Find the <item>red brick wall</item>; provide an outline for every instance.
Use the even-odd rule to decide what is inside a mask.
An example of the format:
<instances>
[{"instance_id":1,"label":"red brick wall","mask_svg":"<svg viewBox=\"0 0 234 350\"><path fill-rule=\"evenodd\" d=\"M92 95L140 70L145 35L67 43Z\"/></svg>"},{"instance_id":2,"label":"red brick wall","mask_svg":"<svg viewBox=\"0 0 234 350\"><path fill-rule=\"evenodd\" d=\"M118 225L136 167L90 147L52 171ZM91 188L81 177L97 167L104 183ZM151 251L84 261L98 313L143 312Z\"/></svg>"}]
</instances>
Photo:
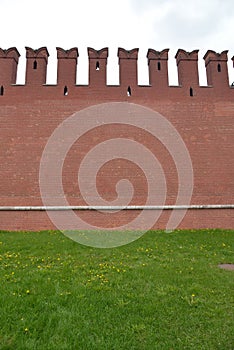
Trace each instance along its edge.
<instances>
[{"instance_id":1,"label":"red brick wall","mask_svg":"<svg viewBox=\"0 0 234 350\"><path fill-rule=\"evenodd\" d=\"M150 86L137 86L137 49L127 51L119 48L120 86L106 86L106 69L108 49L97 51L89 48L88 52L90 63L88 87L75 85L78 52L76 48L66 51L58 47L58 70L57 85L45 85L48 54L46 47L35 51L27 47L26 85L20 86L15 84L19 52L13 48L8 50L0 50L0 84L3 88L3 94L0 98L0 206L21 206L42 205L39 183L39 168L42 153L48 139L56 127L74 113L90 106L110 102L128 102L150 108L166 117L180 134L190 154L193 166L194 178L194 186L191 204L234 204L234 87L229 87L227 68L227 51L219 54L209 50L204 57L207 71L208 86L200 87L197 66L197 50L189 53L179 49L176 56L180 86L168 86L167 57L168 49L161 52L149 49L148 56ZM164 170L167 181L167 195L166 204L175 204L178 186L178 182L176 166L163 144L148 133L135 128L123 126L107 126L89 132L74 144L67 156L64 166L63 177L64 191L70 205L86 205L80 194L77 179L79 164L86 153L100 142L117 137L131 138L146 146L156 155ZM105 200L113 200L116 196L115 185L123 176L131 181L135 190L134 197L130 204L143 205L146 200L147 186L145 177L141 169L127 160L115 160L102 167L97 178L97 188ZM179 228L234 228L234 210L230 209L188 210ZM0 211L0 230L38 230L55 228L45 212L19 212ZM138 215L137 211L122 211L117 214L105 214L93 211L78 213L86 220L99 226L113 227L127 222ZM164 229L171 211L164 211L154 227ZM127 89L131 87L131 96L127 96ZM65 88L68 94L64 96Z\"/></svg>"}]
</instances>

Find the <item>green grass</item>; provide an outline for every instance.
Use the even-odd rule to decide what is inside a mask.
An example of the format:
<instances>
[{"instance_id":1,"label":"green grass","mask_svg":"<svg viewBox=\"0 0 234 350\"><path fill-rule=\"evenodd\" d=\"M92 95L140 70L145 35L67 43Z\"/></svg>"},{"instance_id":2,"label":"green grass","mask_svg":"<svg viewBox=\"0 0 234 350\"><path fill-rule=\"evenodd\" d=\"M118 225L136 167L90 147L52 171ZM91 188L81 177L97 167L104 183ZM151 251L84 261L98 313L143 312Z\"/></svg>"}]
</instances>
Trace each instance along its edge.
<instances>
[{"instance_id":1,"label":"green grass","mask_svg":"<svg viewBox=\"0 0 234 350\"><path fill-rule=\"evenodd\" d=\"M127 350L131 349L148 350L233 350L233 272L217 268L218 263L234 263L233 247L234 239L234 231L210 230L201 231L149 232L135 242L121 247L109 249L100 249L83 246L69 239L59 232L24 233L0 232L0 282L1 286L0 303L0 349L25 350L29 349L38 350L87 350Z\"/></svg>"}]
</instances>

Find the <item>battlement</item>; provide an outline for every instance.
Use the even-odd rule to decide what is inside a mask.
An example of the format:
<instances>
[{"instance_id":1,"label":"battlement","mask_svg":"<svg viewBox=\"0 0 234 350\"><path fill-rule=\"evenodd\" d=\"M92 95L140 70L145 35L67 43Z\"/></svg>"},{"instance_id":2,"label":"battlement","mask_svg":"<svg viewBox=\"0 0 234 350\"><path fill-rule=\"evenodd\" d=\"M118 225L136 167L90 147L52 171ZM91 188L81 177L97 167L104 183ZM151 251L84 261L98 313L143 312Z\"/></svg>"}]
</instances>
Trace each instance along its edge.
<instances>
[{"instance_id":1,"label":"battlement","mask_svg":"<svg viewBox=\"0 0 234 350\"><path fill-rule=\"evenodd\" d=\"M92 48L88 47L89 71L89 81L88 85L76 85L77 71L77 66L79 54L76 47L66 50L57 46L57 85L46 85L47 68L49 53L46 47L42 47L36 50L26 46L26 74L25 85L16 85L17 67L20 55L17 48L13 47L6 50L0 49L0 96L7 96L11 91L17 87L17 93L19 93L19 89L30 86L31 90L40 94L41 88L49 88L65 96L75 96L73 92L77 89L85 89L86 93L88 87L97 91L102 91L106 88L112 88L112 93L114 86L107 86L107 70L108 48L104 48L100 50L96 50ZM157 91L159 96L175 93L175 89L179 90L181 94L191 97L199 96L204 93L204 86L199 86L198 55L198 50L188 52L182 49L178 50L175 57L177 66L178 76L178 86L169 86L168 79L168 55L169 49L165 49L161 51L157 51L153 49L149 49L147 53L149 76L149 85L142 86L138 85L138 49L126 50L120 47L117 52L119 60L119 78L120 84L114 87L128 96L144 96L146 91L148 95L152 91ZM207 84L206 88L211 91L215 91L216 96L232 93L234 89L229 83L228 69L227 65L228 59L227 55L228 51L224 51L219 53L208 49L204 57L207 79ZM234 57L232 57L233 64L234 66ZM26 93L30 94L30 90Z\"/></svg>"},{"instance_id":2,"label":"battlement","mask_svg":"<svg viewBox=\"0 0 234 350\"><path fill-rule=\"evenodd\" d=\"M18 58L19 60L20 55L17 49L15 48L10 48L6 50L4 50L0 48L0 89L1 89L0 93L3 94L4 85L8 85L15 84L16 80L17 70Z\"/></svg>"}]
</instances>

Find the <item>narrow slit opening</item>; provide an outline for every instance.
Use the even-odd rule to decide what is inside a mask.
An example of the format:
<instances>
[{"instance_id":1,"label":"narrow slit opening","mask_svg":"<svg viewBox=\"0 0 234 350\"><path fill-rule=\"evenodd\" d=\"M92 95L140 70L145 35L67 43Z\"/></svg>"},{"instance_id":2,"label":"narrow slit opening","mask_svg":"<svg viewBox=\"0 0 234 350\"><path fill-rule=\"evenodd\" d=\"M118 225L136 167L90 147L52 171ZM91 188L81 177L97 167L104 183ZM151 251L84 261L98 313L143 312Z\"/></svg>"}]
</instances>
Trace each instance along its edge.
<instances>
[{"instance_id":1,"label":"narrow slit opening","mask_svg":"<svg viewBox=\"0 0 234 350\"><path fill-rule=\"evenodd\" d=\"M68 89L66 85L64 88L64 96L67 96L68 94Z\"/></svg>"},{"instance_id":2,"label":"narrow slit opening","mask_svg":"<svg viewBox=\"0 0 234 350\"><path fill-rule=\"evenodd\" d=\"M0 88L0 96L3 96L4 94L4 87L2 85Z\"/></svg>"},{"instance_id":3,"label":"narrow slit opening","mask_svg":"<svg viewBox=\"0 0 234 350\"><path fill-rule=\"evenodd\" d=\"M100 69L100 65L98 60L96 63L96 71L99 71Z\"/></svg>"},{"instance_id":4,"label":"narrow slit opening","mask_svg":"<svg viewBox=\"0 0 234 350\"><path fill-rule=\"evenodd\" d=\"M217 71L220 72L221 72L221 66L219 62L217 66Z\"/></svg>"},{"instance_id":5,"label":"narrow slit opening","mask_svg":"<svg viewBox=\"0 0 234 350\"><path fill-rule=\"evenodd\" d=\"M131 95L131 87L129 85L127 91L127 96L130 97Z\"/></svg>"},{"instance_id":6,"label":"narrow slit opening","mask_svg":"<svg viewBox=\"0 0 234 350\"><path fill-rule=\"evenodd\" d=\"M160 72L161 68L161 63L159 61L157 64L157 68Z\"/></svg>"},{"instance_id":7,"label":"narrow slit opening","mask_svg":"<svg viewBox=\"0 0 234 350\"><path fill-rule=\"evenodd\" d=\"M37 63L36 59L33 63L33 69L36 70L37 68Z\"/></svg>"},{"instance_id":8,"label":"narrow slit opening","mask_svg":"<svg viewBox=\"0 0 234 350\"><path fill-rule=\"evenodd\" d=\"M190 96L193 97L193 89L194 88L190 87Z\"/></svg>"}]
</instances>

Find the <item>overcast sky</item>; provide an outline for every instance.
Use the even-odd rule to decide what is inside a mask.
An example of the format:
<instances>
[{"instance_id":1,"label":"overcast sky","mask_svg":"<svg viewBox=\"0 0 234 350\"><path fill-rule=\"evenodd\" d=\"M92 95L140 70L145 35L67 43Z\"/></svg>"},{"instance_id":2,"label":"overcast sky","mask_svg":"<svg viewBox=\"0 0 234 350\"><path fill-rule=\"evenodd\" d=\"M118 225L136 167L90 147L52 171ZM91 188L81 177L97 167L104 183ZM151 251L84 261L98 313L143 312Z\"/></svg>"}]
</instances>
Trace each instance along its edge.
<instances>
[{"instance_id":1,"label":"overcast sky","mask_svg":"<svg viewBox=\"0 0 234 350\"><path fill-rule=\"evenodd\" d=\"M234 5L233 0L115 0L41 0L37 2L32 0L0 0L1 30L1 47L5 49L15 45L21 54L19 65L18 83L24 83L25 69L25 45L36 49L42 46L47 46L50 54L48 69L47 83L56 83L56 45L65 49L78 46L80 56L78 63L78 76L77 81L80 85L88 82L87 51L88 46L98 49L109 46L108 71L108 84L118 84L118 69L117 50L119 46L126 49L139 48L139 61L138 72L140 84L148 84L148 70L146 56L149 47L159 51L169 47L169 78L172 85L177 83L176 63L174 57L179 47L188 51L199 49L199 59L200 81L201 85L206 85L206 81L203 56L208 49L218 51L229 50L229 62L230 82L234 81L234 69L230 58L234 56Z\"/></svg>"}]
</instances>

